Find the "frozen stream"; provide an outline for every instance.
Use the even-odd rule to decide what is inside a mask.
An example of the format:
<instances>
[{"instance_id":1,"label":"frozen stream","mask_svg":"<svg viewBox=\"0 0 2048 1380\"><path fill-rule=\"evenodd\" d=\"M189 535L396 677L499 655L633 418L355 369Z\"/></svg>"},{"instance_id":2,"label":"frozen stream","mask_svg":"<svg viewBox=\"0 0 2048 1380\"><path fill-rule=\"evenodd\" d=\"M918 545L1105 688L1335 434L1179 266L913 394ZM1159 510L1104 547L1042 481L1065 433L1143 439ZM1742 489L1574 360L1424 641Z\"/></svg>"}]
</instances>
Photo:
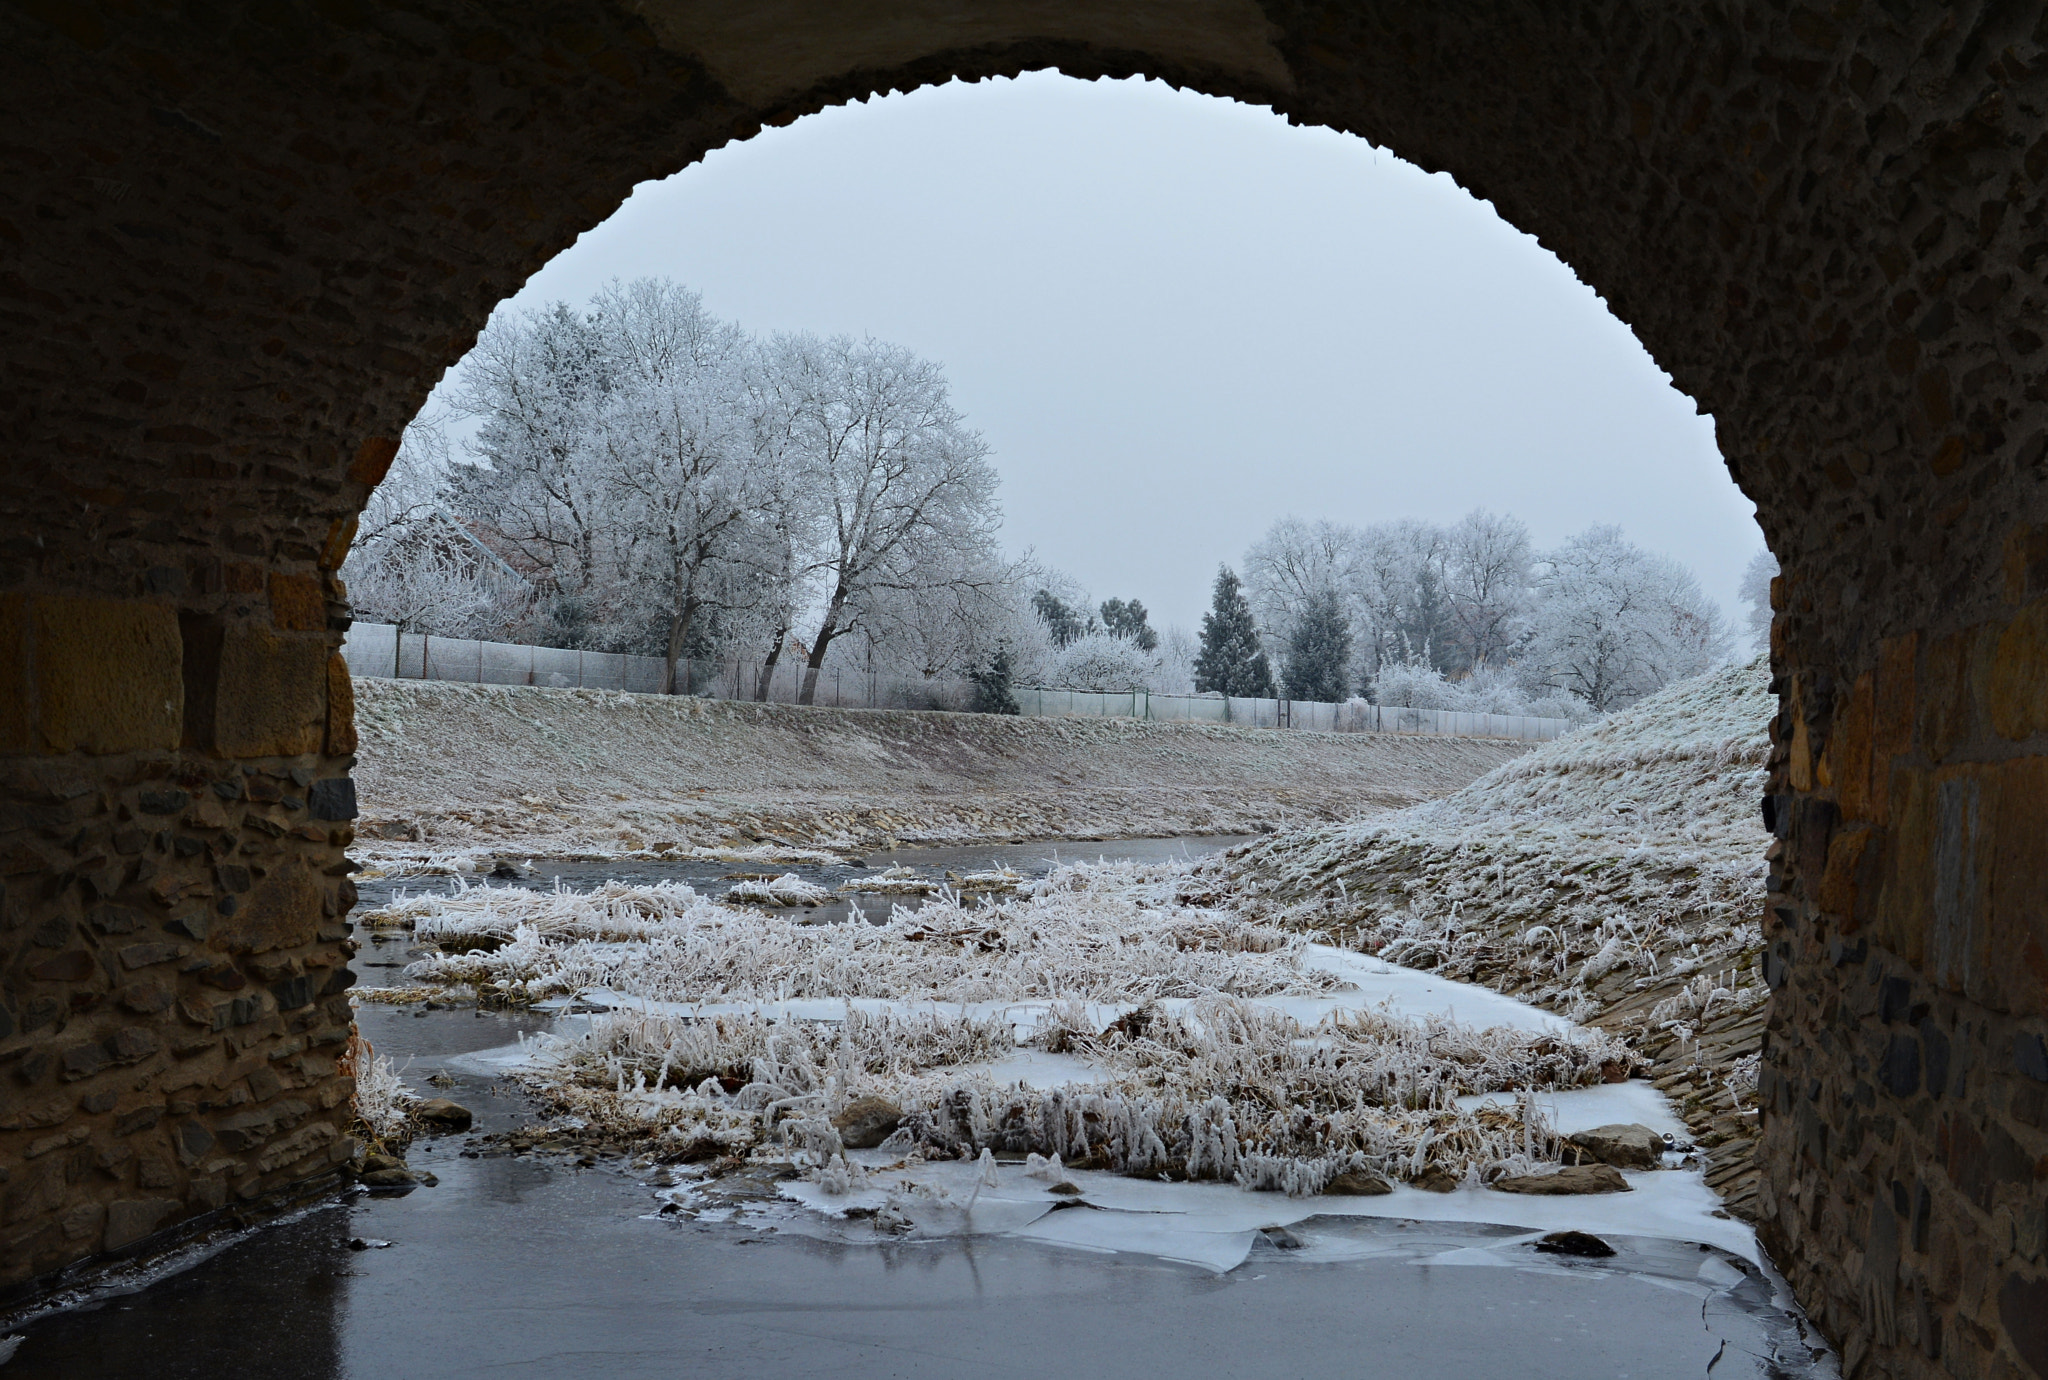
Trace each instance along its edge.
<instances>
[{"instance_id":1,"label":"frozen stream","mask_svg":"<svg viewBox=\"0 0 2048 1380\"><path fill-rule=\"evenodd\" d=\"M0 1375L361 1377L507 1375L1037 1376L1052 1368L1199 1376L1652 1377L1823 1376L1837 1372L1741 1223L1727 1218L1695 1171L1632 1172L1630 1194L1537 1199L1471 1187L1435 1194L1403 1184L1381 1197L1301 1197L1067 1170L1079 1193L1056 1198L1020 1164L921 1163L860 1151L869 1180L843 1196L771 1169L714 1180L529 1154L476 1158L459 1135L416 1141L408 1161L441 1181L398 1198L358 1194L214 1245L211 1254L12 1328L24 1341ZM363 1006L362 1032L424 1092L451 1096L478 1112L475 1136L533 1124L533 1108L503 1073L523 1055L520 1037L572 1031L587 1016ZM1540 1031L1563 1030L1560 1018L1495 994L1320 946L1313 959L1353 984L1328 997L1268 999L1306 1022L1337 1006L1375 1006ZM1685 1130L1654 1088L1634 1082L1541 1096L1562 1132L1619 1120ZM888 862L955 870L1000 863L1042 874L1054 850L1029 846L889 855ZM1089 1080L1082 1060L1024 1049L989 1072L1038 1087ZM1597 1232L1617 1253L1583 1260L1536 1252L1544 1232ZM1083 857L1180 856L1221 840L1086 845ZM591 863L569 886L613 877L698 879L664 863L656 873ZM788 1003L791 1016L843 1018L845 1002ZM362 960L402 962L403 940L365 947ZM887 1207L909 1224L883 1234L872 1214ZM1036 1020L1027 1002L1006 1008L1020 1032Z\"/></svg>"}]
</instances>

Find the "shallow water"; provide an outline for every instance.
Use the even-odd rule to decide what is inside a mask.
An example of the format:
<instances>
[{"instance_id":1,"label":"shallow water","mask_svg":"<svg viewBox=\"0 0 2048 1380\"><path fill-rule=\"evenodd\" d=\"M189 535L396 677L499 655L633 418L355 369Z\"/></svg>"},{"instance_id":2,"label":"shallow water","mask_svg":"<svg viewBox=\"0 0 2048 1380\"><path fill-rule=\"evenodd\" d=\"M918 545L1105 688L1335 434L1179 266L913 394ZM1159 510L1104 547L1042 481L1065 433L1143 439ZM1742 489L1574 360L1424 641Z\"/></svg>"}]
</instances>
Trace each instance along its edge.
<instances>
[{"instance_id":1,"label":"shallow water","mask_svg":"<svg viewBox=\"0 0 2048 1380\"><path fill-rule=\"evenodd\" d=\"M1773 1277L1746 1258L1738 1223L1718 1245L1699 1244L1673 1214L1665 1238L1641 1200L1632 1229L1624 1200L1514 1200L1472 1189L1439 1196L1401 1187L1391 1199L1303 1199L1077 1174L1090 1205L1053 1210L1013 1165L969 1229L884 1238L868 1223L804 1207L810 1185L784 1184L722 1209L688 1186L665 1188L611 1160L586 1169L543 1156L464 1157L465 1139L534 1123L534 1109L487 1057L524 1034L559 1026L544 1015L363 1006L361 1030L423 1092L443 1092L478 1113L472 1134L416 1141L408 1161L441 1179L402 1197L346 1196L294 1219L246 1233L179 1273L11 1328L24 1339L5 1377L427 1377L496 1374L643 1376L1027 1376L1058 1369L1183 1376L1662 1377L1829 1376L1837 1371ZM1053 865L1052 845L904 851L869 862L958 871L999 862L1036 874ZM720 875L731 863L543 867L530 884ZM1536 1253L1533 1242L1560 1207L1618 1249L1608 1260L1574 1260ZM1149 840L1085 845L1088 857L1173 857L1228 841ZM1585 1089L1595 1119L1635 1107L1647 1088ZM366 947L361 960L398 961L404 939ZM930 1165L924 1177L971 1179L973 1165ZM391 1244L351 1250L352 1238Z\"/></svg>"}]
</instances>

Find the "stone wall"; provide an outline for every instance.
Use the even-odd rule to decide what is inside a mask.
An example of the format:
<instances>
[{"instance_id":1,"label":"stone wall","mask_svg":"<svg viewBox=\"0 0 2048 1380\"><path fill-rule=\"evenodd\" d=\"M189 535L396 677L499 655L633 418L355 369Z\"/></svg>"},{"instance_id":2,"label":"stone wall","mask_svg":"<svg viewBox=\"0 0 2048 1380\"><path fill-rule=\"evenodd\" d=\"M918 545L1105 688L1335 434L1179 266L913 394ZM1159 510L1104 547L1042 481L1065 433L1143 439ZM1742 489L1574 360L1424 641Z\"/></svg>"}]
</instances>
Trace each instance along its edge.
<instances>
[{"instance_id":1,"label":"stone wall","mask_svg":"<svg viewBox=\"0 0 2048 1380\"><path fill-rule=\"evenodd\" d=\"M1861 1374L2046 1377L2040 1105L2043 789L2048 671L2048 403L2039 380L2048 330L2048 29L2034 0L1709 3L1705 0L1187 0L712 4L699 0L237 0L184 10L88 0L13 0L0 11L5 192L0 192L1 637L6 907L1 932L0 1271L14 1279L313 1169L339 1146L344 1081L325 1072L340 1000L270 1009L338 976L344 813L345 681L328 670L345 604L330 572L403 424L499 298L644 180L822 105L923 82L1056 66L1080 76L1144 72L1367 136L1460 181L1579 270L1704 410L1786 570L1773 640L1785 703L1773 784L1776 848L1766 1238ZM205 937L166 928L205 913Z\"/></svg>"}]
</instances>

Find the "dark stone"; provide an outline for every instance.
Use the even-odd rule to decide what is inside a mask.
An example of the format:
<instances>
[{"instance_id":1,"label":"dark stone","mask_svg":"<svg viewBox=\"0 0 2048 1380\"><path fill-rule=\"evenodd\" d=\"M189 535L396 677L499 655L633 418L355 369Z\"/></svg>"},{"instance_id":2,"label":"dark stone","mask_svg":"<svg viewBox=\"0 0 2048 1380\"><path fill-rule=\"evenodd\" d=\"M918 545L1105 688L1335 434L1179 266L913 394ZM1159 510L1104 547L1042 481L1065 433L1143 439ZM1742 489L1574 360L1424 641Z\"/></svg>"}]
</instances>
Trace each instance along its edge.
<instances>
[{"instance_id":1,"label":"dark stone","mask_svg":"<svg viewBox=\"0 0 2048 1380\"><path fill-rule=\"evenodd\" d=\"M1927 1089L1931 1097L1938 1100L1944 1096L1947 1085L1950 1056L1950 1043L1945 1033L1930 1019L1921 1021L1919 1027L1921 1044L1924 1052L1925 1078Z\"/></svg>"},{"instance_id":2,"label":"dark stone","mask_svg":"<svg viewBox=\"0 0 2048 1380\"><path fill-rule=\"evenodd\" d=\"M1463 1181L1438 1164L1430 1163L1410 1182L1413 1187L1431 1192L1448 1193L1457 1189Z\"/></svg>"},{"instance_id":3,"label":"dark stone","mask_svg":"<svg viewBox=\"0 0 2048 1380\"><path fill-rule=\"evenodd\" d=\"M1355 1171L1337 1175L1326 1184L1323 1190L1325 1194L1340 1196L1376 1196L1390 1194L1393 1188L1386 1180L1369 1172Z\"/></svg>"},{"instance_id":4,"label":"dark stone","mask_svg":"<svg viewBox=\"0 0 2048 1380\"><path fill-rule=\"evenodd\" d=\"M1602 1239L1592 1234L1571 1230L1551 1233L1541 1238L1535 1245L1535 1249L1539 1252L1586 1258L1602 1258L1615 1256L1616 1250Z\"/></svg>"},{"instance_id":5,"label":"dark stone","mask_svg":"<svg viewBox=\"0 0 2048 1380\"><path fill-rule=\"evenodd\" d=\"M850 1149L868 1149L877 1146L898 1128L903 1114L900 1107L888 1099L877 1097L861 1097L850 1101L840 1113L832 1118L832 1124L839 1133L843 1144Z\"/></svg>"},{"instance_id":6,"label":"dark stone","mask_svg":"<svg viewBox=\"0 0 2048 1380\"><path fill-rule=\"evenodd\" d=\"M70 941L73 933L73 924L67 919L60 916L48 919L39 924L30 936L30 943L36 947L51 948L60 948Z\"/></svg>"},{"instance_id":7,"label":"dark stone","mask_svg":"<svg viewBox=\"0 0 2048 1380\"><path fill-rule=\"evenodd\" d=\"M1552 1174L1509 1176L1494 1180L1489 1187L1495 1191L1524 1195L1549 1196L1625 1192L1633 1191L1619 1170L1608 1164L1567 1166Z\"/></svg>"},{"instance_id":8,"label":"dark stone","mask_svg":"<svg viewBox=\"0 0 2048 1380\"><path fill-rule=\"evenodd\" d=\"M30 966L28 975L38 980L62 982L79 982L88 979L96 970L91 954L83 950L74 950Z\"/></svg>"},{"instance_id":9,"label":"dark stone","mask_svg":"<svg viewBox=\"0 0 2048 1380\"><path fill-rule=\"evenodd\" d=\"M348 991L357 980L357 974L349 967L339 967L329 976L320 993L323 997L336 995Z\"/></svg>"},{"instance_id":10,"label":"dark stone","mask_svg":"<svg viewBox=\"0 0 2048 1380\"><path fill-rule=\"evenodd\" d=\"M1609 1124L1566 1137L1567 1143L1595 1161L1621 1168L1658 1169L1663 1166L1662 1155L1667 1143L1659 1133L1642 1124Z\"/></svg>"},{"instance_id":11,"label":"dark stone","mask_svg":"<svg viewBox=\"0 0 2048 1380\"><path fill-rule=\"evenodd\" d=\"M174 932L182 934L196 941L204 941L212 923L211 918L204 910L184 913L165 922L165 928Z\"/></svg>"},{"instance_id":12,"label":"dark stone","mask_svg":"<svg viewBox=\"0 0 2048 1380\"><path fill-rule=\"evenodd\" d=\"M469 1109L446 1098L432 1098L419 1103L412 1111L413 1120L439 1131L458 1131L467 1129L473 1124L473 1114Z\"/></svg>"},{"instance_id":13,"label":"dark stone","mask_svg":"<svg viewBox=\"0 0 2048 1380\"><path fill-rule=\"evenodd\" d=\"M308 1005L313 1000L312 979L309 975L299 974L273 984L269 988L281 1011L292 1011Z\"/></svg>"},{"instance_id":14,"label":"dark stone","mask_svg":"<svg viewBox=\"0 0 2048 1380\"><path fill-rule=\"evenodd\" d=\"M136 1063L154 1054L161 1048L161 1042L154 1033L144 1027L130 1026L122 1029L107 1041L106 1046L110 1058L119 1063Z\"/></svg>"},{"instance_id":15,"label":"dark stone","mask_svg":"<svg viewBox=\"0 0 2048 1380\"><path fill-rule=\"evenodd\" d=\"M1912 1035L1900 1034L1892 1037L1878 1071L1878 1076L1892 1096L1902 1099L1912 1096L1919 1089L1921 1069L1921 1052L1919 1043Z\"/></svg>"},{"instance_id":16,"label":"dark stone","mask_svg":"<svg viewBox=\"0 0 2048 1380\"><path fill-rule=\"evenodd\" d=\"M248 986L248 977L229 961L221 960L212 963L199 973L199 981L221 991L238 991Z\"/></svg>"},{"instance_id":17,"label":"dark stone","mask_svg":"<svg viewBox=\"0 0 2048 1380\"><path fill-rule=\"evenodd\" d=\"M308 793L308 801L312 817L319 820L344 821L357 818L358 812L355 785L351 778L340 777L320 780L313 783Z\"/></svg>"},{"instance_id":18,"label":"dark stone","mask_svg":"<svg viewBox=\"0 0 2048 1380\"><path fill-rule=\"evenodd\" d=\"M162 816L174 815L184 810L190 804L190 797L185 791L173 789L159 790L144 790L138 796L138 810L144 814Z\"/></svg>"},{"instance_id":19,"label":"dark stone","mask_svg":"<svg viewBox=\"0 0 2048 1380\"><path fill-rule=\"evenodd\" d=\"M97 1043L82 1043L71 1046L60 1056L65 1080L76 1080L96 1074L110 1065L113 1061L107 1051Z\"/></svg>"},{"instance_id":20,"label":"dark stone","mask_svg":"<svg viewBox=\"0 0 2048 1380\"><path fill-rule=\"evenodd\" d=\"M1888 1024L1906 1019L1910 1006L1911 984L1907 979L1896 977L1886 977L1881 984L1880 1011L1881 1019Z\"/></svg>"},{"instance_id":21,"label":"dark stone","mask_svg":"<svg viewBox=\"0 0 2048 1380\"><path fill-rule=\"evenodd\" d=\"M125 968L133 970L173 961L184 956L188 951L184 945L167 942L147 942L123 947L119 952L119 959Z\"/></svg>"},{"instance_id":22,"label":"dark stone","mask_svg":"<svg viewBox=\"0 0 2048 1380\"><path fill-rule=\"evenodd\" d=\"M413 1171L403 1168L388 1168L369 1171L360 1176L360 1182L373 1189L395 1190L400 1189L408 1190L418 1185Z\"/></svg>"},{"instance_id":23,"label":"dark stone","mask_svg":"<svg viewBox=\"0 0 2048 1380\"><path fill-rule=\"evenodd\" d=\"M2035 1080L2048 1083L2048 1042L2042 1035L2022 1032L2014 1037L2014 1056L2016 1065L2020 1073Z\"/></svg>"},{"instance_id":24,"label":"dark stone","mask_svg":"<svg viewBox=\"0 0 2048 1380\"><path fill-rule=\"evenodd\" d=\"M2048 1279L2027 1278L2015 1273L2007 1277L1999 1293L2000 1318L2016 1352L2037 1376L2048 1377Z\"/></svg>"},{"instance_id":25,"label":"dark stone","mask_svg":"<svg viewBox=\"0 0 2048 1380\"><path fill-rule=\"evenodd\" d=\"M93 908L89 916L89 922L95 930L102 934L114 935L133 933L145 927L145 921L141 914L130 908L111 905L101 905Z\"/></svg>"},{"instance_id":26,"label":"dark stone","mask_svg":"<svg viewBox=\"0 0 2048 1380\"><path fill-rule=\"evenodd\" d=\"M242 786L239 778L229 778L213 782L211 788L216 795L225 801L233 801L242 798Z\"/></svg>"},{"instance_id":27,"label":"dark stone","mask_svg":"<svg viewBox=\"0 0 2048 1380\"><path fill-rule=\"evenodd\" d=\"M114 1129L116 1135L125 1137L149 1130L159 1123L163 1108L151 1105L139 1108L123 1114L116 1119Z\"/></svg>"}]
</instances>

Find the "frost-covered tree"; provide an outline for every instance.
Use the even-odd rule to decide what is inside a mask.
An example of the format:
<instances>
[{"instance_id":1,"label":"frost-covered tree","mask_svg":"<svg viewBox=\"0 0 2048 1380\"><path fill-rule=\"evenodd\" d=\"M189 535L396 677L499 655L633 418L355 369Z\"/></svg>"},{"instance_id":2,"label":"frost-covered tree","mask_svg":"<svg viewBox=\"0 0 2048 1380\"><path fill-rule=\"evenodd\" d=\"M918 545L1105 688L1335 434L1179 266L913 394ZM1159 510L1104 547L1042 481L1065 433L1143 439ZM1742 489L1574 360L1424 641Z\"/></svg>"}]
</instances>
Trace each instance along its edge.
<instances>
[{"instance_id":1,"label":"frost-covered tree","mask_svg":"<svg viewBox=\"0 0 2048 1380\"><path fill-rule=\"evenodd\" d=\"M1527 527L1515 517L1474 509L1449 530L1443 569L1443 593L1448 603L1455 663L1466 669L1503 664L1512 659L1527 635L1529 610L1532 600L1533 550Z\"/></svg>"},{"instance_id":2,"label":"frost-covered tree","mask_svg":"<svg viewBox=\"0 0 2048 1380\"><path fill-rule=\"evenodd\" d=\"M1295 620L1320 592L1335 589L1348 591L1356 582L1356 570L1363 534L1356 528L1324 520L1310 523L1289 515L1276 521L1245 554L1243 584L1257 624L1266 638L1269 652L1283 652L1292 637ZM1347 609L1347 618L1355 618L1359 610Z\"/></svg>"},{"instance_id":3,"label":"frost-covered tree","mask_svg":"<svg viewBox=\"0 0 2048 1380\"><path fill-rule=\"evenodd\" d=\"M1153 655L1128 639L1098 631L1082 635L1058 651L1054 673L1054 684L1071 689L1116 693L1125 693L1148 690L1157 671L1157 663Z\"/></svg>"},{"instance_id":4,"label":"frost-covered tree","mask_svg":"<svg viewBox=\"0 0 2048 1380\"><path fill-rule=\"evenodd\" d=\"M448 449L441 418L422 415L407 428L394 462L365 504L342 574L359 617L392 623L401 634L415 632L451 637L490 636L523 613L532 589L487 548L446 506L449 470Z\"/></svg>"},{"instance_id":5,"label":"frost-covered tree","mask_svg":"<svg viewBox=\"0 0 2048 1380\"><path fill-rule=\"evenodd\" d=\"M1200 652L1195 663L1197 692L1216 691L1230 696L1271 697L1275 690L1269 657L1261 646L1253 613L1238 577L1227 565L1221 566L1212 591L1212 610L1203 616Z\"/></svg>"},{"instance_id":6,"label":"frost-covered tree","mask_svg":"<svg viewBox=\"0 0 2048 1380\"><path fill-rule=\"evenodd\" d=\"M1101 625L1111 635L1124 638L1136 644L1140 649L1149 652L1157 648L1159 641L1158 635L1149 625L1147 612L1141 602L1135 599L1127 601L1113 598L1103 602L1100 607Z\"/></svg>"},{"instance_id":7,"label":"frost-covered tree","mask_svg":"<svg viewBox=\"0 0 2048 1380\"><path fill-rule=\"evenodd\" d=\"M1311 595L1296 616L1289 638L1283 677L1284 692L1291 699L1339 703L1347 697L1350 650L1349 624L1343 605L1334 589L1325 589Z\"/></svg>"},{"instance_id":8,"label":"frost-covered tree","mask_svg":"<svg viewBox=\"0 0 2048 1380\"><path fill-rule=\"evenodd\" d=\"M621 571L663 632L664 692L675 692L678 662L704 640L701 619L744 597L750 583L735 566L749 545L749 520L774 488L764 458L754 453L742 377L747 364L747 342L738 329L706 313L699 295L670 282L647 279L607 287L596 296L592 314L611 383L601 404L591 407L592 444L613 491L612 519L621 547Z\"/></svg>"},{"instance_id":9,"label":"frost-covered tree","mask_svg":"<svg viewBox=\"0 0 2048 1380\"><path fill-rule=\"evenodd\" d=\"M798 335L779 338L774 347L775 375L787 401L794 447L819 499L821 539L810 564L824 594L824 607L811 635L799 703L814 703L818 674L836 638L861 625L877 592L910 589L966 564L956 558L985 547L999 520L995 494L997 481L986 444L951 404L940 368L902 348L873 341Z\"/></svg>"},{"instance_id":10,"label":"frost-covered tree","mask_svg":"<svg viewBox=\"0 0 2048 1380\"><path fill-rule=\"evenodd\" d=\"M615 478L597 458L595 414L606 405L612 382L599 333L590 319L559 303L544 310L495 314L460 368L453 407L480 422L469 449L477 463L452 468L451 500L457 512L487 525L487 541L533 585L541 608L560 608L599 646L620 645L644 635L623 573L625 542L612 520L616 494Z\"/></svg>"},{"instance_id":11,"label":"frost-covered tree","mask_svg":"<svg viewBox=\"0 0 2048 1380\"><path fill-rule=\"evenodd\" d=\"M1539 600L1529 658L1544 686L1579 696L1601 714L1630 703L1670 683L1706 670L1725 654L1729 640L1719 609L1703 594L1693 576L1680 564L1631 545L1613 526L1594 526L1545 556L1538 577Z\"/></svg>"},{"instance_id":12,"label":"frost-covered tree","mask_svg":"<svg viewBox=\"0 0 2048 1380\"><path fill-rule=\"evenodd\" d=\"M1151 689L1158 694L1187 696L1196 693L1195 663L1200 651L1200 641L1189 629L1180 625L1168 625L1161 634L1160 643L1154 654L1158 667Z\"/></svg>"},{"instance_id":13,"label":"frost-covered tree","mask_svg":"<svg viewBox=\"0 0 2048 1380\"><path fill-rule=\"evenodd\" d=\"M1743 634L1753 653L1769 650L1772 613L1770 598L1770 582L1780 574L1779 562L1765 549L1757 552L1746 565L1739 588L1739 597L1744 606Z\"/></svg>"}]
</instances>

